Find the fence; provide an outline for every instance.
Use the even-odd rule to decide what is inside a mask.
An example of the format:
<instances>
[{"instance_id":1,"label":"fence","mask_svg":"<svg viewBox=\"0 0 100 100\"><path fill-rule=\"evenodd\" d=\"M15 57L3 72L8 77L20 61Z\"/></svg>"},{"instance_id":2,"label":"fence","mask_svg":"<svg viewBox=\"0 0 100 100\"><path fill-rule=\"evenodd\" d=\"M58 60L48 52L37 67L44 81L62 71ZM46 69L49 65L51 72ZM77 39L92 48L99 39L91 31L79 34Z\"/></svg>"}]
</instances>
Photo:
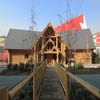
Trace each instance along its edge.
<instances>
[{"instance_id":1,"label":"fence","mask_svg":"<svg viewBox=\"0 0 100 100\"><path fill-rule=\"evenodd\" d=\"M6 86L0 87L0 100L11 100L14 96L15 98L15 96L27 83L33 76L33 74L32 72L29 76L20 83L13 88L12 90L8 91L8 87Z\"/></svg>"},{"instance_id":2,"label":"fence","mask_svg":"<svg viewBox=\"0 0 100 100\"><path fill-rule=\"evenodd\" d=\"M44 63L38 68L35 68L34 72L33 83L33 100L38 100L39 98L40 88L41 90L40 84L44 76L44 75L46 68L46 62L42 62Z\"/></svg>"},{"instance_id":3,"label":"fence","mask_svg":"<svg viewBox=\"0 0 100 100\"><path fill-rule=\"evenodd\" d=\"M5 63L0 63L0 71L6 70L7 68L7 64Z\"/></svg>"},{"instance_id":4,"label":"fence","mask_svg":"<svg viewBox=\"0 0 100 100\"><path fill-rule=\"evenodd\" d=\"M60 65L56 63L55 64L56 71L62 86L65 93L65 100L70 100L70 88L69 90L70 84L69 77L70 77L79 83L89 91L99 98L100 100L100 90L90 84L83 80L71 73L66 69L64 68Z\"/></svg>"},{"instance_id":5,"label":"fence","mask_svg":"<svg viewBox=\"0 0 100 100\"><path fill-rule=\"evenodd\" d=\"M8 91L8 87L6 86L4 86L0 87L0 100L10 100L14 98L12 97L15 97L18 92L29 82L29 80L33 78L33 100L38 100L34 98L38 98L37 91L39 91L41 81L42 81L46 67L46 62L44 62L39 66L41 67L36 68L38 67L35 67L34 72L33 72L25 79L13 88L12 90Z\"/></svg>"}]
</instances>

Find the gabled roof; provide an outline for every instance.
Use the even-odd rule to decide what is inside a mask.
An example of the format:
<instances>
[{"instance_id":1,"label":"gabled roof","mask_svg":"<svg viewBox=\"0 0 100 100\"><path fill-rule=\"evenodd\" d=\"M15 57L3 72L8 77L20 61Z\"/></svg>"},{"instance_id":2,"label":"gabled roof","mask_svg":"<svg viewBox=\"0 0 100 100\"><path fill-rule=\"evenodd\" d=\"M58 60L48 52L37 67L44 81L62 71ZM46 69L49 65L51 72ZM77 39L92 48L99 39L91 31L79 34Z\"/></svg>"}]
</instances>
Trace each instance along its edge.
<instances>
[{"instance_id":1,"label":"gabled roof","mask_svg":"<svg viewBox=\"0 0 100 100\"><path fill-rule=\"evenodd\" d=\"M38 40L42 37L46 30L50 27L52 28L54 32L56 32L55 27L49 22L48 24L40 34L37 39L33 45L36 43L37 43Z\"/></svg>"},{"instance_id":2,"label":"gabled roof","mask_svg":"<svg viewBox=\"0 0 100 100\"><path fill-rule=\"evenodd\" d=\"M95 47L93 40L93 39L90 29L85 29L81 30L75 31L59 32L62 38L67 44L71 49L94 49Z\"/></svg>"},{"instance_id":3,"label":"gabled roof","mask_svg":"<svg viewBox=\"0 0 100 100\"><path fill-rule=\"evenodd\" d=\"M8 49L31 49L33 45L36 41L36 40L38 41L40 36L42 36L44 32L45 32L48 27L52 27L54 30L55 32L54 26L53 28L52 24L48 24L46 28L45 28L43 32L39 32L35 31L24 30L10 29L10 30L7 37L5 48ZM92 35L90 30L88 29L84 29L82 30L74 31L60 32L58 33L61 37L66 43L69 47L69 48L74 49L93 49L95 48ZM71 37L71 38L69 37L70 35ZM71 40L71 41L69 40L70 38Z\"/></svg>"},{"instance_id":4,"label":"gabled roof","mask_svg":"<svg viewBox=\"0 0 100 100\"><path fill-rule=\"evenodd\" d=\"M63 24L60 25L55 28L57 32L71 31L76 30L87 29L87 27L84 14L81 15L76 17L68 21ZM69 29L69 27L70 27L70 28Z\"/></svg>"},{"instance_id":5,"label":"gabled roof","mask_svg":"<svg viewBox=\"0 0 100 100\"><path fill-rule=\"evenodd\" d=\"M37 31L24 30L12 29L10 29L8 33L7 40L6 39L5 49L28 49L32 48L32 45L39 35L41 33Z\"/></svg>"}]
</instances>

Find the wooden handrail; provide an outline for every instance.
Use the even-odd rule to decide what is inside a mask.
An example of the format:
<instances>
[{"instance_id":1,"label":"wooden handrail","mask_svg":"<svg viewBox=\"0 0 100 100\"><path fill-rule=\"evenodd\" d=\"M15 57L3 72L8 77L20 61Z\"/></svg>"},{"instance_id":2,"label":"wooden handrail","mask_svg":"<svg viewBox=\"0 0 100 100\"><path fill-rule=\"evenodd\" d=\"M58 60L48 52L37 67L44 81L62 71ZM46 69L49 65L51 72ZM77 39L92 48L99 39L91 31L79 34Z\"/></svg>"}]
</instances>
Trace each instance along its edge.
<instances>
[{"instance_id":1,"label":"wooden handrail","mask_svg":"<svg viewBox=\"0 0 100 100\"><path fill-rule=\"evenodd\" d=\"M21 88L22 89L33 76L33 71L29 76L16 86L14 88L9 91L9 100L11 100L18 92L18 90L19 92Z\"/></svg>"},{"instance_id":2,"label":"wooden handrail","mask_svg":"<svg viewBox=\"0 0 100 100\"><path fill-rule=\"evenodd\" d=\"M2 98L2 100L10 100L14 98L12 97L15 97L18 92L28 83L31 78L33 78L33 85L34 83L33 88L33 98L37 98L33 100L37 100L38 96L37 93L40 86L40 84L43 78L46 67L46 62L43 62L40 66L39 68L34 68L35 71L33 72L28 76L26 77L28 78L26 78L12 89L9 91L8 92L8 87L6 88L7 87L3 87L5 88L1 87L0 90L1 88L0 93L0 98Z\"/></svg>"},{"instance_id":3,"label":"wooden handrail","mask_svg":"<svg viewBox=\"0 0 100 100\"><path fill-rule=\"evenodd\" d=\"M100 90L95 87L87 82L81 79L73 74L69 72L65 73L67 74L71 77L76 81L86 88L86 89L92 93L99 98L100 98Z\"/></svg>"},{"instance_id":4,"label":"wooden handrail","mask_svg":"<svg viewBox=\"0 0 100 100\"><path fill-rule=\"evenodd\" d=\"M70 91L69 86L70 88L69 83L70 85L69 81L69 77L66 73L65 69L63 68L55 62L54 64L56 69L57 74L63 88L65 95L65 100L70 100Z\"/></svg>"},{"instance_id":5,"label":"wooden handrail","mask_svg":"<svg viewBox=\"0 0 100 100\"><path fill-rule=\"evenodd\" d=\"M0 86L0 100L8 100L8 87L6 86Z\"/></svg>"},{"instance_id":6,"label":"wooden handrail","mask_svg":"<svg viewBox=\"0 0 100 100\"><path fill-rule=\"evenodd\" d=\"M38 100L39 98L40 86L42 79L43 79L46 68L46 62L43 62L42 65L41 64L39 68L35 68L34 70L34 74L33 83L34 84L33 87L33 100Z\"/></svg>"},{"instance_id":7,"label":"wooden handrail","mask_svg":"<svg viewBox=\"0 0 100 100\"><path fill-rule=\"evenodd\" d=\"M100 89L98 89L92 85L85 81L76 76L64 68L62 68L62 66L57 64L55 61L55 63L56 71L60 80L62 86L65 92L65 95L69 96L70 93L68 93L69 91L69 87L71 86L67 86L70 84L69 79L70 76L72 78L79 83L89 91L99 98L100 100ZM70 97L67 97L67 100L70 100ZM63 81L63 78L67 78L65 79Z\"/></svg>"}]
</instances>

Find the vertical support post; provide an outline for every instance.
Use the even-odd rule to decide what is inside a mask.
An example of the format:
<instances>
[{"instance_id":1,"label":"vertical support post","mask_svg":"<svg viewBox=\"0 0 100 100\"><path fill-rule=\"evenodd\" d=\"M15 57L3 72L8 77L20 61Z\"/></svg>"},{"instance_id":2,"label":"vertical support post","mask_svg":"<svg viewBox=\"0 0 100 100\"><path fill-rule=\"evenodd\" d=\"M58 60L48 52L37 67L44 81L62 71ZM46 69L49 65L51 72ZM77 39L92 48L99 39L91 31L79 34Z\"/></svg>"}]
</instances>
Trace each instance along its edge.
<instances>
[{"instance_id":1,"label":"vertical support post","mask_svg":"<svg viewBox=\"0 0 100 100\"><path fill-rule=\"evenodd\" d=\"M57 61L56 59L57 63L59 63L59 54L57 49ZM58 35L56 38L56 48L58 48Z\"/></svg>"},{"instance_id":2,"label":"vertical support post","mask_svg":"<svg viewBox=\"0 0 100 100\"><path fill-rule=\"evenodd\" d=\"M64 64L66 64L66 49L64 49Z\"/></svg>"},{"instance_id":3,"label":"vertical support post","mask_svg":"<svg viewBox=\"0 0 100 100\"><path fill-rule=\"evenodd\" d=\"M33 100L36 100L36 64L34 64L35 66L34 65L34 70L33 73L34 71L33 76Z\"/></svg>"},{"instance_id":4,"label":"vertical support post","mask_svg":"<svg viewBox=\"0 0 100 100\"><path fill-rule=\"evenodd\" d=\"M44 56L42 51L41 55L41 59L42 63L44 59L43 55Z\"/></svg>"},{"instance_id":5,"label":"vertical support post","mask_svg":"<svg viewBox=\"0 0 100 100\"><path fill-rule=\"evenodd\" d=\"M33 64L34 62L34 46L32 49L32 54ZM32 69L32 71L33 71L33 70Z\"/></svg>"},{"instance_id":6,"label":"vertical support post","mask_svg":"<svg viewBox=\"0 0 100 100\"><path fill-rule=\"evenodd\" d=\"M35 62L33 63L36 63L36 44L34 47L34 60Z\"/></svg>"},{"instance_id":7,"label":"vertical support post","mask_svg":"<svg viewBox=\"0 0 100 100\"><path fill-rule=\"evenodd\" d=\"M8 100L8 87L7 86L4 86L0 87L0 100Z\"/></svg>"},{"instance_id":8,"label":"vertical support post","mask_svg":"<svg viewBox=\"0 0 100 100\"><path fill-rule=\"evenodd\" d=\"M91 51L90 63L91 65L93 63L92 60L93 51ZM99 57L100 55L100 49L99 51Z\"/></svg>"},{"instance_id":9,"label":"vertical support post","mask_svg":"<svg viewBox=\"0 0 100 100\"><path fill-rule=\"evenodd\" d=\"M37 44L35 44L35 46L34 46L34 65L35 65L35 63L37 63L37 49L36 49L36 46ZM34 66L35 67L35 66Z\"/></svg>"},{"instance_id":10,"label":"vertical support post","mask_svg":"<svg viewBox=\"0 0 100 100\"><path fill-rule=\"evenodd\" d=\"M11 58L10 60L11 55L9 49L8 51L8 64L12 63L11 62Z\"/></svg>"},{"instance_id":11,"label":"vertical support post","mask_svg":"<svg viewBox=\"0 0 100 100\"><path fill-rule=\"evenodd\" d=\"M59 53L57 51L57 63L59 63L59 55L58 57Z\"/></svg>"},{"instance_id":12,"label":"vertical support post","mask_svg":"<svg viewBox=\"0 0 100 100\"><path fill-rule=\"evenodd\" d=\"M36 44L36 62L38 62L38 48Z\"/></svg>"},{"instance_id":13,"label":"vertical support post","mask_svg":"<svg viewBox=\"0 0 100 100\"><path fill-rule=\"evenodd\" d=\"M42 57L41 59L43 62L44 58L44 37L42 37L42 54L41 52Z\"/></svg>"},{"instance_id":14,"label":"vertical support post","mask_svg":"<svg viewBox=\"0 0 100 100\"><path fill-rule=\"evenodd\" d=\"M70 75L66 74L67 84L66 88L67 86L66 91L66 100L70 100L70 85L69 76ZM66 68L66 73L67 73L68 70Z\"/></svg>"}]
</instances>

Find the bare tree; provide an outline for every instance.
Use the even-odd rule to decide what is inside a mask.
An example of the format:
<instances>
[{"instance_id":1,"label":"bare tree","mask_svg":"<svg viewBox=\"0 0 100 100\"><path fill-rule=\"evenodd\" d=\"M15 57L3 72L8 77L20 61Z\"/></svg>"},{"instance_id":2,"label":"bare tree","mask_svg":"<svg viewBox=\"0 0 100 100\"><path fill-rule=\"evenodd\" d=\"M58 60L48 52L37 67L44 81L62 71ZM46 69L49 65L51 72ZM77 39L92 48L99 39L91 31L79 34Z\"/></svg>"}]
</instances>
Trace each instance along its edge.
<instances>
[{"instance_id":1,"label":"bare tree","mask_svg":"<svg viewBox=\"0 0 100 100\"><path fill-rule=\"evenodd\" d=\"M29 27L30 30L34 30L34 29L37 24L35 18L35 12L34 7L35 9L34 4L35 4L34 1L36 0L33 0L33 6L31 10L31 14L30 21L31 25Z\"/></svg>"},{"instance_id":2,"label":"bare tree","mask_svg":"<svg viewBox=\"0 0 100 100\"><path fill-rule=\"evenodd\" d=\"M67 43L69 47L69 53L68 62L69 62L72 56L72 48L75 50L73 50L75 54L76 50L76 46L75 48L77 41L78 37L77 39L77 30L74 35L73 32L71 29L73 26L74 28L75 23L71 22L70 24L70 20L74 18L75 16L76 18L76 14L74 13L72 13L71 8L71 0L66 0L66 2L67 10L65 11L66 17L65 19L63 18L61 14L59 14L57 15L59 19L60 23L60 24L64 24L64 22L67 22L67 26L68 32L66 38L67 36ZM64 25L63 25L62 29L63 27L63 29L64 31L66 26ZM75 57L74 58L75 60Z\"/></svg>"},{"instance_id":3,"label":"bare tree","mask_svg":"<svg viewBox=\"0 0 100 100\"><path fill-rule=\"evenodd\" d=\"M37 25L36 21L35 20L35 16L34 7L31 11L31 19L30 17L31 26L29 28L30 30L34 30L35 25Z\"/></svg>"}]
</instances>

